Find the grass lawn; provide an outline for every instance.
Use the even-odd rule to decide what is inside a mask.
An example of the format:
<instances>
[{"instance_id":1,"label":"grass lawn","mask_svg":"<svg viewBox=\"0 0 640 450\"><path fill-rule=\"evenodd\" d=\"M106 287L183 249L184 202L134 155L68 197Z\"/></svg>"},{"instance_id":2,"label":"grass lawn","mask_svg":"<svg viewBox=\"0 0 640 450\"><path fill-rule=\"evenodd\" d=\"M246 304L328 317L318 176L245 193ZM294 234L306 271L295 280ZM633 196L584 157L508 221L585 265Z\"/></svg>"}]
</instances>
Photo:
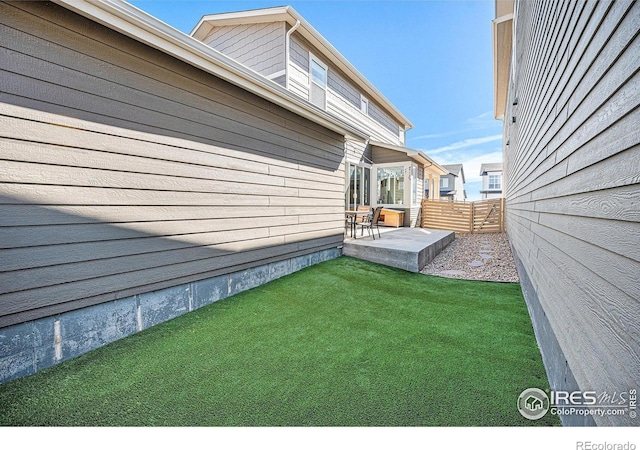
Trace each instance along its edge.
<instances>
[{"instance_id":1,"label":"grass lawn","mask_svg":"<svg viewBox=\"0 0 640 450\"><path fill-rule=\"evenodd\" d=\"M465 281L415 274L342 256L200 309L41 372L0 386L0 426L506 426L559 425L557 418L549 415L538 421L525 420L516 409L518 395L528 387L549 388L519 284Z\"/></svg>"}]
</instances>

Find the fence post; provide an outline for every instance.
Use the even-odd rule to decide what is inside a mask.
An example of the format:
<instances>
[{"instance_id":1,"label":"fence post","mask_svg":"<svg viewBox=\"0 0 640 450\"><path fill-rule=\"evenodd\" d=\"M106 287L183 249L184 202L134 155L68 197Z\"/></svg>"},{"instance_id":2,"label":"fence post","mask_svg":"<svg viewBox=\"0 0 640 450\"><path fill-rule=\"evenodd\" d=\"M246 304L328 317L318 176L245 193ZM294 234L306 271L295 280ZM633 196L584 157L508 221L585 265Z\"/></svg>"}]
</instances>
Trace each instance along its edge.
<instances>
[{"instance_id":1,"label":"fence post","mask_svg":"<svg viewBox=\"0 0 640 450\"><path fill-rule=\"evenodd\" d=\"M470 210L469 219L469 233L473 234L475 230L475 225L474 227L475 219L475 203L473 202L472 201L470 207L469 212Z\"/></svg>"}]
</instances>

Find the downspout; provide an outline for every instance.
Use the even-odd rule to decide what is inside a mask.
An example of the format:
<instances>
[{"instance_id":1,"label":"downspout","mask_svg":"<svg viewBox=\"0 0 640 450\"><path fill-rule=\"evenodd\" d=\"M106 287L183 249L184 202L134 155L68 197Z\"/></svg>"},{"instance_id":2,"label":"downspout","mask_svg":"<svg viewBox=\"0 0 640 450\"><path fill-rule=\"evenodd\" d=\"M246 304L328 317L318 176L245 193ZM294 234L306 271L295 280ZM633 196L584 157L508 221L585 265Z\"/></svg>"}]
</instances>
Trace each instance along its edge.
<instances>
[{"instance_id":1,"label":"downspout","mask_svg":"<svg viewBox=\"0 0 640 450\"><path fill-rule=\"evenodd\" d=\"M290 67L289 69L290 63L290 35L302 24L297 19L295 25L286 33L285 44L285 59L286 57L285 66L285 88L289 91L289 77Z\"/></svg>"}]
</instances>

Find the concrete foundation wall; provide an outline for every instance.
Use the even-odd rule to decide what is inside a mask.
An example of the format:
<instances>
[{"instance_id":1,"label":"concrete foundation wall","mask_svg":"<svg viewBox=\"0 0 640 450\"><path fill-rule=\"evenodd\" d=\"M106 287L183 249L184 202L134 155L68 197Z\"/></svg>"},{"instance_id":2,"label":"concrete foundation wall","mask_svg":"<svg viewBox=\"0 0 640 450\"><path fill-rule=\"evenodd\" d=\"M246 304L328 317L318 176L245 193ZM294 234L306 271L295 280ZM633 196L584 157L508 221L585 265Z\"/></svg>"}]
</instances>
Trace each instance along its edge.
<instances>
[{"instance_id":1,"label":"concrete foundation wall","mask_svg":"<svg viewBox=\"0 0 640 450\"><path fill-rule=\"evenodd\" d=\"M341 249L335 248L296 257L221 276L142 294L0 329L0 383L32 374L61 362L67 360L209 304L321 262L341 256Z\"/></svg>"}]
</instances>

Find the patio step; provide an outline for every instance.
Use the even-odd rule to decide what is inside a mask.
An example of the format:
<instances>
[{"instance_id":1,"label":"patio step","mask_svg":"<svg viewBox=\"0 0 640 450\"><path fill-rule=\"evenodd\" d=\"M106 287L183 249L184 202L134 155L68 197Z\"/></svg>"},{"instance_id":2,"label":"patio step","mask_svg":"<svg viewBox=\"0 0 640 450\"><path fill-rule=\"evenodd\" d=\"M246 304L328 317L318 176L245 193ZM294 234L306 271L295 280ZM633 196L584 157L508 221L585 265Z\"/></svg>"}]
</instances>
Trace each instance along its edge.
<instances>
[{"instance_id":1,"label":"patio step","mask_svg":"<svg viewBox=\"0 0 640 450\"><path fill-rule=\"evenodd\" d=\"M450 243L455 239L455 233L450 231L420 228L399 228L391 231L384 230L380 237L374 240L370 237L344 240L343 249L343 255L349 256L413 272L419 272L430 262Z\"/></svg>"}]
</instances>

